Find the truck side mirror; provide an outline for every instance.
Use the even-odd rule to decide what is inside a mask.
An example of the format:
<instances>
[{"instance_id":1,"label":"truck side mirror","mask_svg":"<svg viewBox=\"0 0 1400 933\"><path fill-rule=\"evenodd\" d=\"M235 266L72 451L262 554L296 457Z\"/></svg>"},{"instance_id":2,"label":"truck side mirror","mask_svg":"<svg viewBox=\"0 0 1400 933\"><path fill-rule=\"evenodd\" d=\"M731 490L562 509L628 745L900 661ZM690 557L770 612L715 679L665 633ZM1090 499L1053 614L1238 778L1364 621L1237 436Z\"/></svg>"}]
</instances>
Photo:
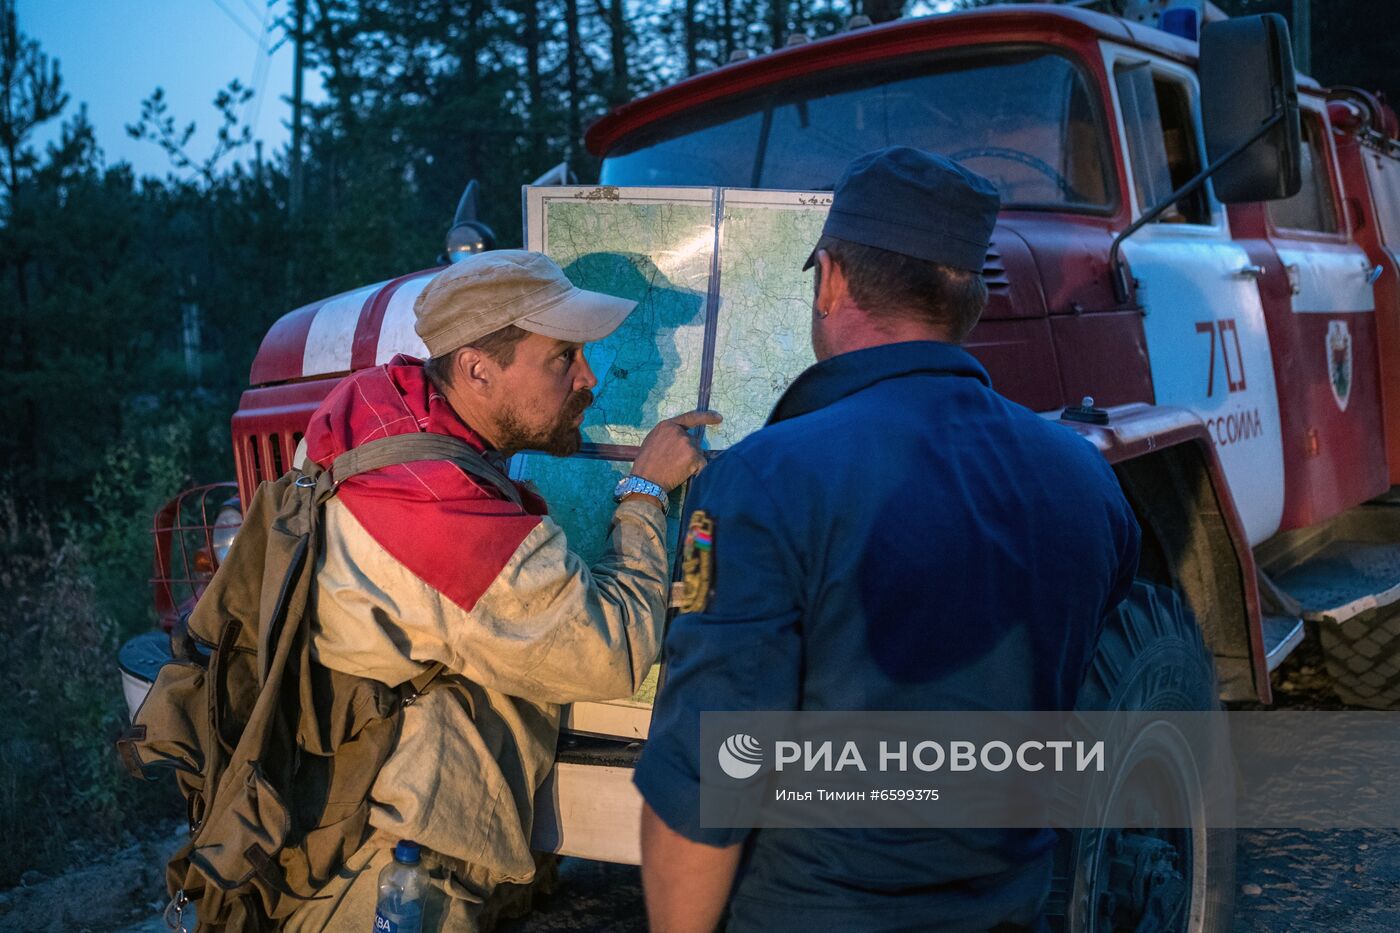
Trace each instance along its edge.
<instances>
[{"instance_id":1,"label":"truck side mirror","mask_svg":"<svg viewBox=\"0 0 1400 933\"><path fill-rule=\"evenodd\" d=\"M1301 188L1301 136L1297 88L1287 23L1280 15L1272 13L1213 22L1205 26L1200 37L1198 70L1201 87L1201 110L1208 160L1212 164L1257 134L1262 126L1282 111L1282 116L1260 137L1222 165L1213 176L1214 191L1222 203L1276 200L1292 196Z\"/></svg>"},{"instance_id":2,"label":"truck side mirror","mask_svg":"<svg viewBox=\"0 0 1400 933\"><path fill-rule=\"evenodd\" d=\"M1115 238L1110 249L1109 262L1116 301L1126 303L1131 293L1131 279L1121 259L1121 243L1212 178L1218 199L1227 203L1281 199L1295 195L1301 186L1302 143L1296 83L1286 22L1275 13L1210 23L1201 32L1198 68L1201 85L1201 107L1209 165L1143 214Z\"/></svg>"}]
</instances>

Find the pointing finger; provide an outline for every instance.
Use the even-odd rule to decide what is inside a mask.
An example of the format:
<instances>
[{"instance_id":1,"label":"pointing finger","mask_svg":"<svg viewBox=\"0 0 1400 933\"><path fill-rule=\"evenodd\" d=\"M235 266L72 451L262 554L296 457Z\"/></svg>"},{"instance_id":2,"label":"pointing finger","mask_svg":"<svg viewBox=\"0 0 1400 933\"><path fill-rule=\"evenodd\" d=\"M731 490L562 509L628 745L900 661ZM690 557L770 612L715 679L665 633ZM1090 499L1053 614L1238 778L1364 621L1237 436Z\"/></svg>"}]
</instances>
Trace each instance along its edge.
<instances>
[{"instance_id":1,"label":"pointing finger","mask_svg":"<svg viewBox=\"0 0 1400 933\"><path fill-rule=\"evenodd\" d=\"M723 419L719 413L702 409L699 409L673 417L671 421L687 429L703 425L715 425L720 423Z\"/></svg>"}]
</instances>

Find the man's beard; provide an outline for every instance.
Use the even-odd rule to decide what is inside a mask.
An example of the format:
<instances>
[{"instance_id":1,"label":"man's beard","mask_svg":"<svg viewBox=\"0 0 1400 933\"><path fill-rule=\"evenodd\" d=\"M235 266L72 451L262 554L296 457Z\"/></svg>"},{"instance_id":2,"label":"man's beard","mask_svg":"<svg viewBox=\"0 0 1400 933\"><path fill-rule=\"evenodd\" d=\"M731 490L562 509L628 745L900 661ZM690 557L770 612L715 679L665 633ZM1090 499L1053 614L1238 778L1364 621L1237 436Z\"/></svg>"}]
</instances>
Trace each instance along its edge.
<instances>
[{"instance_id":1,"label":"man's beard","mask_svg":"<svg viewBox=\"0 0 1400 933\"><path fill-rule=\"evenodd\" d=\"M508 408L501 414L498 425L498 448L504 452L513 452L517 450L533 450L560 457L568 456L578 451L582 441L580 427L573 421L593 403L593 394L589 389L583 389L571 395L563 407L554 423L544 428L532 428L526 425L514 407Z\"/></svg>"}]
</instances>

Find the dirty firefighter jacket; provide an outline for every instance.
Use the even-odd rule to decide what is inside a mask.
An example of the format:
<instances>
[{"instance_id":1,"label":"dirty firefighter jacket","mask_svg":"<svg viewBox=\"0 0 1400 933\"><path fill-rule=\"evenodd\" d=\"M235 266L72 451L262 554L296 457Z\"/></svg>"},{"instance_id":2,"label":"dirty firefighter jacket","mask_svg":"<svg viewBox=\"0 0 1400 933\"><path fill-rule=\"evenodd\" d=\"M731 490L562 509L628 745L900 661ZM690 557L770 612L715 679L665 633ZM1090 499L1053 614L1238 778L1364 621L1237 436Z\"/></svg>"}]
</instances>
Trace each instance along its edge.
<instances>
[{"instance_id":1,"label":"dirty firefighter jacket","mask_svg":"<svg viewBox=\"0 0 1400 933\"><path fill-rule=\"evenodd\" d=\"M401 738L373 786L371 823L379 832L372 845L405 838L484 870L492 883L529 880L535 867L528 846L533 816L532 797L552 765L562 702L623 697L636 691L658 652L668 579L662 512L653 505L633 500L616 509L607 553L590 569L574 554L540 498L523 489L524 511L445 461L405 464L351 478L327 505L323 556L316 579L313 648L321 665L397 685L442 661L460 689L432 689L405 710ZM380 437L418 431L455 436L482 450L486 445L432 388L417 361L397 356L390 364L354 374L337 387L313 416L307 432L308 457L327 465L342 451Z\"/></svg>"}]
</instances>

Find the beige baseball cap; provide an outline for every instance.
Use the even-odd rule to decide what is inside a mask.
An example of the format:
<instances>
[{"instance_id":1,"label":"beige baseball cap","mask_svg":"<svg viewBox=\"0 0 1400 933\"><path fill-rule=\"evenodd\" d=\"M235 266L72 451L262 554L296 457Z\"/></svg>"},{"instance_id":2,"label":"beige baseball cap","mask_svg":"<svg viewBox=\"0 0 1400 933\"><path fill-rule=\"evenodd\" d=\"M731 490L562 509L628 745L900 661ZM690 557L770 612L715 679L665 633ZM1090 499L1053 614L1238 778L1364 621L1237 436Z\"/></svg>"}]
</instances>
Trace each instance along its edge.
<instances>
[{"instance_id":1,"label":"beige baseball cap","mask_svg":"<svg viewBox=\"0 0 1400 933\"><path fill-rule=\"evenodd\" d=\"M414 302L415 330L434 358L511 325L560 340L582 343L599 340L614 331L635 307L637 302L574 287L554 261L538 252L519 250L496 250L473 255L442 270L429 283Z\"/></svg>"}]
</instances>

